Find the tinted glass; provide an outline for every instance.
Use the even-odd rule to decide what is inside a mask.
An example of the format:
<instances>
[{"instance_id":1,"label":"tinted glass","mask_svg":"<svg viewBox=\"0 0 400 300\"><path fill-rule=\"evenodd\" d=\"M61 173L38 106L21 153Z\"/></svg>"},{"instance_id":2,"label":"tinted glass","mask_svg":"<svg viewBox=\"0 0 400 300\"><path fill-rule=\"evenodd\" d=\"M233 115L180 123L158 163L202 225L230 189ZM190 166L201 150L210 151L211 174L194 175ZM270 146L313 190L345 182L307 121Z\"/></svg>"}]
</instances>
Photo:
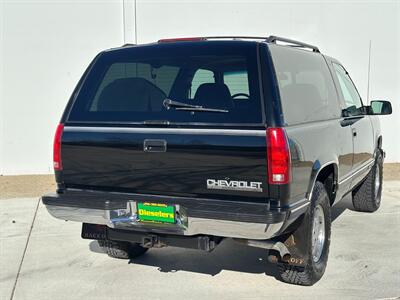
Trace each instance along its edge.
<instances>
[{"instance_id":1,"label":"tinted glass","mask_svg":"<svg viewBox=\"0 0 400 300\"><path fill-rule=\"evenodd\" d=\"M157 45L136 47L107 52L101 55L94 64L77 97L69 115L68 121L123 122L166 121L173 123L186 123L190 122L203 123L262 123L262 118L257 63L256 44L236 44L238 47L227 47L212 43L205 48L204 44L196 46L189 43L178 43L174 45ZM194 112L165 107L164 102L166 98L186 104L227 111L225 112ZM245 103L239 99L231 97L239 91L247 94ZM227 74L232 74L230 79L225 82Z\"/></svg>"},{"instance_id":2,"label":"tinted glass","mask_svg":"<svg viewBox=\"0 0 400 300\"><path fill-rule=\"evenodd\" d=\"M200 86L201 85L205 83L215 83L214 73L213 72L209 70L200 69L196 71L192 80L189 98L193 99L197 91L197 90Z\"/></svg>"},{"instance_id":3,"label":"tinted glass","mask_svg":"<svg viewBox=\"0 0 400 300\"><path fill-rule=\"evenodd\" d=\"M342 96L345 103L345 107L351 115L355 115L362 114L362 110L360 109L363 105L360 97L351 79L348 74L343 67L339 65L334 63L333 65L337 78Z\"/></svg>"},{"instance_id":4,"label":"tinted glass","mask_svg":"<svg viewBox=\"0 0 400 300\"><path fill-rule=\"evenodd\" d=\"M324 58L321 54L308 51L290 48L286 46L280 46L270 45L270 49L278 82L285 122L290 125L312 121L336 118L340 117L340 111L339 104L332 77Z\"/></svg>"},{"instance_id":5,"label":"tinted glass","mask_svg":"<svg viewBox=\"0 0 400 300\"><path fill-rule=\"evenodd\" d=\"M231 92L232 96L236 95L238 96L233 98L238 98L248 98L244 95L249 95L249 87L248 76L247 72L228 72L224 73L224 82L228 87Z\"/></svg>"}]
</instances>

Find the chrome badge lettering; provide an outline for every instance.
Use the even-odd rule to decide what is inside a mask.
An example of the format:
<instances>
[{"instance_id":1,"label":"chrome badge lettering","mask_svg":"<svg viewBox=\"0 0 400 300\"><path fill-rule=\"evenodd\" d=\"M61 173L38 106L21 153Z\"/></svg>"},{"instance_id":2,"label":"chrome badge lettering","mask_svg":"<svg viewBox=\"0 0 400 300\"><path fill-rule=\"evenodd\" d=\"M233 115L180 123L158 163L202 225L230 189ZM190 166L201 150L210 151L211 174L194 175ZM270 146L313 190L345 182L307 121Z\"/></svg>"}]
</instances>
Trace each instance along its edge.
<instances>
[{"instance_id":1,"label":"chrome badge lettering","mask_svg":"<svg viewBox=\"0 0 400 300\"><path fill-rule=\"evenodd\" d=\"M244 191L262 192L263 190L261 186L262 184L261 182L257 182L237 181L223 180L207 179L207 189L231 190Z\"/></svg>"}]
</instances>

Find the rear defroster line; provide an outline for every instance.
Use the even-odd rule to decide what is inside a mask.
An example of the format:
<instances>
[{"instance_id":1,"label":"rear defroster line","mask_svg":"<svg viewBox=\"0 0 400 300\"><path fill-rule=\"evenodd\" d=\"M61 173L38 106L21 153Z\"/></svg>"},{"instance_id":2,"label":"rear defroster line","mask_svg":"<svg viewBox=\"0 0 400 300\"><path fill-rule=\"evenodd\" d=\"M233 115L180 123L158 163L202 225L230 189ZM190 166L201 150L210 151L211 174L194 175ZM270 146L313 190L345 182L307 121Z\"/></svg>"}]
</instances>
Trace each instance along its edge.
<instances>
[{"instance_id":1,"label":"rear defroster line","mask_svg":"<svg viewBox=\"0 0 400 300\"><path fill-rule=\"evenodd\" d=\"M15 292L17 283L18 281L22 266L25 256L30 239L33 228L36 218L40 202L40 197L37 201L37 203L32 221L28 235L23 253L18 269L17 273L13 287L10 297L10 300L12 300L14 297Z\"/></svg>"}]
</instances>

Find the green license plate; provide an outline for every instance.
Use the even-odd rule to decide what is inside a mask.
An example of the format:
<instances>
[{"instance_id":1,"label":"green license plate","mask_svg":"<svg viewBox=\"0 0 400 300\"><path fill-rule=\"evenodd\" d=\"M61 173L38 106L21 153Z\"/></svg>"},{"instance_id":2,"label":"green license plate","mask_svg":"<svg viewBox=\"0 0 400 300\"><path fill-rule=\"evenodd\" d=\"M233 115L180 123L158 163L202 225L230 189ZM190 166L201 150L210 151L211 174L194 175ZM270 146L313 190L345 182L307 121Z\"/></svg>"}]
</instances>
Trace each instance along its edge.
<instances>
[{"instance_id":1,"label":"green license plate","mask_svg":"<svg viewBox=\"0 0 400 300\"><path fill-rule=\"evenodd\" d=\"M163 223L175 223L175 207L164 204L152 203L145 202L147 203L137 203L137 210L139 221Z\"/></svg>"}]
</instances>

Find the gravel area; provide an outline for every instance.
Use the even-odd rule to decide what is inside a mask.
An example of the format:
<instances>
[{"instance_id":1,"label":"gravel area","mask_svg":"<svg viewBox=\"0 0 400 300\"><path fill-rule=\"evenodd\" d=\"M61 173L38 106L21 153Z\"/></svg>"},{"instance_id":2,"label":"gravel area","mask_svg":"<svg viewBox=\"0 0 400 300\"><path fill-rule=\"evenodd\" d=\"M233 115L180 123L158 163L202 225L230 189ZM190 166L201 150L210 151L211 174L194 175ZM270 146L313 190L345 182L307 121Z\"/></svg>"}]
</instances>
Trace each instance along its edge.
<instances>
[{"instance_id":1,"label":"gravel area","mask_svg":"<svg viewBox=\"0 0 400 300\"><path fill-rule=\"evenodd\" d=\"M15 198L19 197L23 198L28 197L39 197L45 193L55 191L56 187L54 175L31 175L9 176L0 176L0 199Z\"/></svg>"}]
</instances>

